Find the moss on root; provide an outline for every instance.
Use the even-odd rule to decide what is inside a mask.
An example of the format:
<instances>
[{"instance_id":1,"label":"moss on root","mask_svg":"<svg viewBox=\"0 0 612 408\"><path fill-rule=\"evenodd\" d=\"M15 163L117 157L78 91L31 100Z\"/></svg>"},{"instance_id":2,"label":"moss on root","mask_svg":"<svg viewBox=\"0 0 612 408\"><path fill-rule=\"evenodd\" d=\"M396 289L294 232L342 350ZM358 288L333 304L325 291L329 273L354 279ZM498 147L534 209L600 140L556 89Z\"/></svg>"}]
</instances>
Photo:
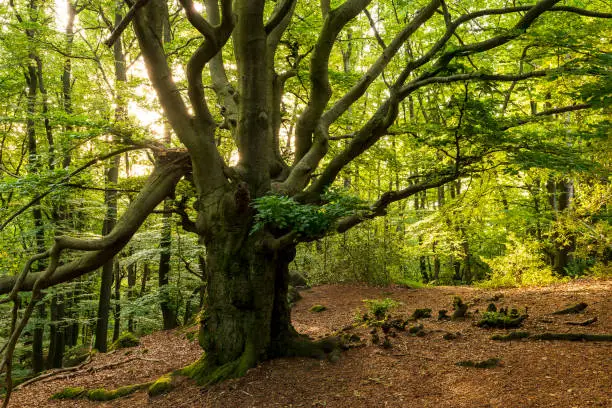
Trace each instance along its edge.
<instances>
[{"instance_id":1,"label":"moss on root","mask_svg":"<svg viewBox=\"0 0 612 408\"><path fill-rule=\"evenodd\" d=\"M210 362L205 355L193 363L183 368L176 371L175 374L185 376L194 380L199 385L210 385L227 379L240 377L246 374L248 370L256 365L257 359L257 355L254 344L248 341L242 355L237 359L221 365L216 365Z\"/></svg>"},{"instance_id":2,"label":"moss on root","mask_svg":"<svg viewBox=\"0 0 612 408\"><path fill-rule=\"evenodd\" d=\"M507 341L518 340L522 339L527 338L530 336L530 332L520 331L514 331L504 335L494 335L490 338L493 340L500 341Z\"/></svg>"},{"instance_id":3,"label":"moss on root","mask_svg":"<svg viewBox=\"0 0 612 408\"><path fill-rule=\"evenodd\" d=\"M149 385L148 390L148 396L153 397L164 394L168 392L174 388L172 378L172 374L166 374L159 378Z\"/></svg>"},{"instance_id":4,"label":"moss on root","mask_svg":"<svg viewBox=\"0 0 612 408\"><path fill-rule=\"evenodd\" d=\"M82 387L67 387L57 393L53 394L52 399L75 399L82 398L94 401L109 401L129 395L141 389L148 387L151 383L144 383L142 384L138 384L125 386L112 390L108 390L103 388L99 388L88 390Z\"/></svg>"},{"instance_id":5,"label":"moss on root","mask_svg":"<svg viewBox=\"0 0 612 408\"><path fill-rule=\"evenodd\" d=\"M67 387L52 395L50 399L74 399L79 398L85 395L86 389L82 387Z\"/></svg>"},{"instance_id":6,"label":"moss on root","mask_svg":"<svg viewBox=\"0 0 612 408\"><path fill-rule=\"evenodd\" d=\"M313 305L310 309L311 312L318 313L322 312L328 309L327 308L327 307L323 305Z\"/></svg>"}]
</instances>

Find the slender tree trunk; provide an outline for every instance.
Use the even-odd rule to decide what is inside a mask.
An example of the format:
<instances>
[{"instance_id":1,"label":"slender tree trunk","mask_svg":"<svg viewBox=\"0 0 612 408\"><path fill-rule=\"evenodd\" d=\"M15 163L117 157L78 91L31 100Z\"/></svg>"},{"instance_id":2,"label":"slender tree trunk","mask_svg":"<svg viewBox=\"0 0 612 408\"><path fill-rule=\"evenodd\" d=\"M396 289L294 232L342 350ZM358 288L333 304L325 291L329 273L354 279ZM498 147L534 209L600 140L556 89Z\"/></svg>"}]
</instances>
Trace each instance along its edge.
<instances>
[{"instance_id":1,"label":"slender tree trunk","mask_svg":"<svg viewBox=\"0 0 612 408\"><path fill-rule=\"evenodd\" d=\"M61 368L63 364L63 358L65 346L65 327L63 322L64 316L64 294L55 294L52 298L50 308L50 317L51 321L50 332L50 342L47 360L47 367L52 368Z\"/></svg>"},{"instance_id":2,"label":"slender tree trunk","mask_svg":"<svg viewBox=\"0 0 612 408\"><path fill-rule=\"evenodd\" d=\"M150 267L149 265L146 261L143 266L143 273L141 279L140 291L139 296L142 297L146 292L146 286L149 279L150 273Z\"/></svg>"},{"instance_id":3,"label":"slender tree trunk","mask_svg":"<svg viewBox=\"0 0 612 408\"><path fill-rule=\"evenodd\" d=\"M171 298L169 278L171 267L172 225L172 216L170 212L173 206L172 200L168 198L164 200L162 220L162 227L160 245L161 252L160 254L158 272L158 282L160 297L159 301L163 319L163 326L164 330L169 330L178 326L177 312L177 308L173 306L174 303ZM171 145L171 133L167 122L165 125L165 136L164 141L167 146Z\"/></svg>"},{"instance_id":4,"label":"slender tree trunk","mask_svg":"<svg viewBox=\"0 0 612 408\"><path fill-rule=\"evenodd\" d=\"M121 329L121 307L120 303L121 297L121 270L118 259L115 259L115 264L114 268L115 274L114 297L115 305L113 313L114 322L113 337L113 341L116 341L119 337Z\"/></svg>"},{"instance_id":5,"label":"slender tree trunk","mask_svg":"<svg viewBox=\"0 0 612 408\"><path fill-rule=\"evenodd\" d=\"M108 327L110 311L110 304L114 270L114 258L110 258L103 266L102 271L95 336L95 348L101 352L107 352L107 347ZM118 174L119 156L112 159L106 173L107 187L105 194L105 202L107 210L103 228L103 235L108 234L115 225L117 218L117 193L114 189L118 180Z\"/></svg>"},{"instance_id":6,"label":"slender tree trunk","mask_svg":"<svg viewBox=\"0 0 612 408\"><path fill-rule=\"evenodd\" d=\"M43 342L44 336L44 324L40 323L46 319L46 310L45 303L41 301L37 306L37 317L39 321L35 326L33 333L32 352L32 369L34 373L38 373L44 370Z\"/></svg>"},{"instance_id":7,"label":"slender tree trunk","mask_svg":"<svg viewBox=\"0 0 612 408\"><path fill-rule=\"evenodd\" d=\"M102 269L102 279L100 289L100 295L98 309L98 318L96 328L96 337L95 346L99 351L104 352L107 350L107 335L114 267L114 258L110 258L104 265ZM118 179L118 173L120 157L116 156L110 160L106 176L106 183L107 189L105 193L105 202L107 209L103 230L103 235L107 234L114 228L117 218L117 191L115 190ZM122 89L127 80L124 54L121 41L117 40L114 44L113 49L115 61L116 101L117 106L115 113L117 121L124 121L127 113L127 107L125 99L123 95L124 90ZM121 9L121 5L117 2L117 11L115 14L115 24L116 26L122 21Z\"/></svg>"},{"instance_id":8,"label":"slender tree trunk","mask_svg":"<svg viewBox=\"0 0 612 408\"><path fill-rule=\"evenodd\" d=\"M162 313L164 330L169 330L178 326L176 310L171 299L171 294L169 288L169 281L172 237L171 236L171 215L169 212L172 207L169 200L164 200L164 211L162 223L162 230L160 246L161 250L159 262L158 275L158 281L160 297L160 306Z\"/></svg>"},{"instance_id":9,"label":"slender tree trunk","mask_svg":"<svg viewBox=\"0 0 612 408\"><path fill-rule=\"evenodd\" d=\"M128 297L129 301L133 301L136 295L136 264L132 262L127 268ZM131 312L128 317L128 332L134 332L134 320Z\"/></svg>"},{"instance_id":10,"label":"slender tree trunk","mask_svg":"<svg viewBox=\"0 0 612 408\"><path fill-rule=\"evenodd\" d=\"M26 84L28 88L27 99L27 111L26 128L28 152L28 163L29 171L36 172L40 170L40 162L38 157L37 146L35 122L34 118L36 114L36 103L38 87L38 74L36 65L34 63L34 56L33 56L26 75ZM33 353L33 370L36 374L44 369L43 345L44 337L44 325L39 323L35 327L33 335L32 349ZM45 246L45 242L44 229L40 205L35 205L32 210L32 217L34 222L36 250L38 253L44 252ZM45 318L45 305L41 302L38 306L38 313L40 318ZM36 265L36 271L41 273L46 267L42 261L38 261Z\"/></svg>"},{"instance_id":11,"label":"slender tree trunk","mask_svg":"<svg viewBox=\"0 0 612 408\"><path fill-rule=\"evenodd\" d=\"M573 197L573 182L564 179L560 181L549 180L547 183L547 189L549 196L549 203L552 209L554 219L557 220L562 212L569 211L572 197ZM559 237L558 233L553 233L551 237L553 247L551 259L552 267L555 272L560 275L567 275L567 269L572 259L572 252L575 251L575 238L572 234L567 238L567 242L559 242Z\"/></svg>"}]
</instances>

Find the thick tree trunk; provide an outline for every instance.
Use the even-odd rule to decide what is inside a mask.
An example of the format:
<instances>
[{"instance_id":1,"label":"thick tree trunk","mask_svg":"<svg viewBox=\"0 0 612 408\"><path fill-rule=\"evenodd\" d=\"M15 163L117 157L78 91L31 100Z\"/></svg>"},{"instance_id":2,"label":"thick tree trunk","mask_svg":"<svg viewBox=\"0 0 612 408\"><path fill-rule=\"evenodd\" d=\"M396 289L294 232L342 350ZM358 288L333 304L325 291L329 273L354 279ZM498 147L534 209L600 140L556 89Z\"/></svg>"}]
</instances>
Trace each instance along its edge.
<instances>
[{"instance_id":1,"label":"thick tree trunk","mask_svg":"<svg viewBox=\"0 0 612 408\"><path fill-rule=\"evenodd\" d=\"M202 322L200 337L201 344L210 363L219 366L238 360L248 369L258 361L274 354L279 354L282 349L279 343L286 342L291 331L290 324L289 310L286 298L288 256L263 250L261 239L249 235L248 230L237 232L229 232L206 242L208 274L208 303Z\"/></svg>"},{"instance_id":2,"label":"thick tree trunk","mask_svg":"<svg viewBox=\"0 0 612 408\"><path fill-rule=\"evenodd\" d=\"M136 264L132 262L127 268L128 297L129 301L133 301L136 296L136 288L135 290L136 282ZM134 332L134 320L131 312L128 317L128 332Z\"/></svg>"},{"instance_id":3,"label":"thick tree trunk","mask_svg":"<svg viewBox=\"0 0 612 408\"><path fill-rule=\"evenodd\" d=\"M295 349L292 345L299 339L290 322L290 309L287 301L288 281L288 266L295 256L295 245L279 249L269 245L273 235L266 231L251 233L252 211L248 205L243 206L239 187L237 193L225 195L223 214L205 214L206 219L215 221L214 233L204 234L203 241L207 250L206 268L207 284L207 296L205 310L201 323L199 341L205 352L205 360L208 370L224 366L223 377L240 375L263 359L294 353ZM206 381L215 381L222 378L210 378Z\"/></svg>"}]
</instances>

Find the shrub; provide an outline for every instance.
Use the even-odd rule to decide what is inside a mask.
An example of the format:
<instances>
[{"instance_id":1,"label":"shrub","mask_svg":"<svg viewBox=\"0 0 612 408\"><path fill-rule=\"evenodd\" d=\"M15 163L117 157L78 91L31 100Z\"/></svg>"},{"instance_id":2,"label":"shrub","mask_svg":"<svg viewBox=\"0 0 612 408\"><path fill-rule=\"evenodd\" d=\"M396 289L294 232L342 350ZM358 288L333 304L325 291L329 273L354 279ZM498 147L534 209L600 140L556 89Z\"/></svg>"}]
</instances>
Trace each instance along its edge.
<instances>
[{"instance_id":1,"label":"shrub","mask_svg":"<svg viewBox=\"0 0 612 408\"><path fill-rule=\"evenodd\" d=\"M366 305L369 311L376 319L381 320L383 319L389 310L399 305L400 303L394 300L389 298L383 299L364 299L363 301Z\"/></svg>"},{"instance_id":2,"label":"shrub","mask_svg":"<svg viewBox=\"0 0 612 408\"><path fill-rule=\"evenodd\" d=\"M510 234L509 241L506 245L506 253L499 257L483 260L488 264L492 271L489 279L476 284L481 287L491 288L525 286L546 285L559 281L553 275L552 269L545 263L540 254L540 244L536 242L525 240L521 240Z\"/></svg>"}]
</instances>

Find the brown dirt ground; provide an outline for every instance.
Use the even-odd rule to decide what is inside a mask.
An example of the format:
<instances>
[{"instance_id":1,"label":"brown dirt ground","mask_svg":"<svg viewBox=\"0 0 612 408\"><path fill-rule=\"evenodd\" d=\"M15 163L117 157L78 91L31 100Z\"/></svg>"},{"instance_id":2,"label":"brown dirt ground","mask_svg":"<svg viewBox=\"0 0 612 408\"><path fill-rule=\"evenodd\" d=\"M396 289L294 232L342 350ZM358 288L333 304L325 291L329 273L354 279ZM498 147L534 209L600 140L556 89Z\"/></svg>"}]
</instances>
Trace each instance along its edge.
<instances>
[{"instance_id":1,"label":"brown dirt ground","mask_svg":"<svg viewBox=\"0 0 612 408\"><path fill-rule=\"evenodd\" d=\"M436 287L415 290L395 287L379 288L355 285L321 286L302 292L303 298L294 308L293 321L298 331L320 338L351 324L358 309L365 310L362 300L388 297L403 303L392 314L407 316L416 308L433 308L434 317L422 320L427 335L418 338L401 331L392 341L392 348L386 349L370 344L344 352L337 363L302 358L280 359L266 362L248 372L246 376L203 389L185 379L168 395L151 398L143 391L121 399L104 403L79 400L52 401L49 396L67 386L101 387L110 388L148 381L197 359L200 353L197 343L186 340L184 331L160 332L143 338L141 346L124 351L95 356L92 362L76 375L34 383L14 393L9 406L14 408L43 407L297 407L528 407L612 407L612 344L601 342L533 341L495 342L489 337L505 330L486 330L473 326L474 319L438 322L435 318L439 309L451 309L452 297L457 294L472 305L471 310L485 310L492 295L503 295L496 305L523 308L528 305L529 317L521 330L535 332L574 332L612 334L612 281L581 280L547 287L499 290L487 290L465 287ZM462 360L481 361L492 357L501 358L502 366L490 369L458 367L455 363ZM551 316L551 312L581 301L588 303L588 308L579 315ZM599 321L586 327L565 325L569 321L582 321L595 316ZM134 357L140 357L110 369L94 369L111 363L123 361ZM313 304L324 304L328 309L320 314L308 311ZM443 340L443 334L461 333L457 340ZM356 329L363 339L369 338L367 329Z\"/></svg>"}]
</instances>

